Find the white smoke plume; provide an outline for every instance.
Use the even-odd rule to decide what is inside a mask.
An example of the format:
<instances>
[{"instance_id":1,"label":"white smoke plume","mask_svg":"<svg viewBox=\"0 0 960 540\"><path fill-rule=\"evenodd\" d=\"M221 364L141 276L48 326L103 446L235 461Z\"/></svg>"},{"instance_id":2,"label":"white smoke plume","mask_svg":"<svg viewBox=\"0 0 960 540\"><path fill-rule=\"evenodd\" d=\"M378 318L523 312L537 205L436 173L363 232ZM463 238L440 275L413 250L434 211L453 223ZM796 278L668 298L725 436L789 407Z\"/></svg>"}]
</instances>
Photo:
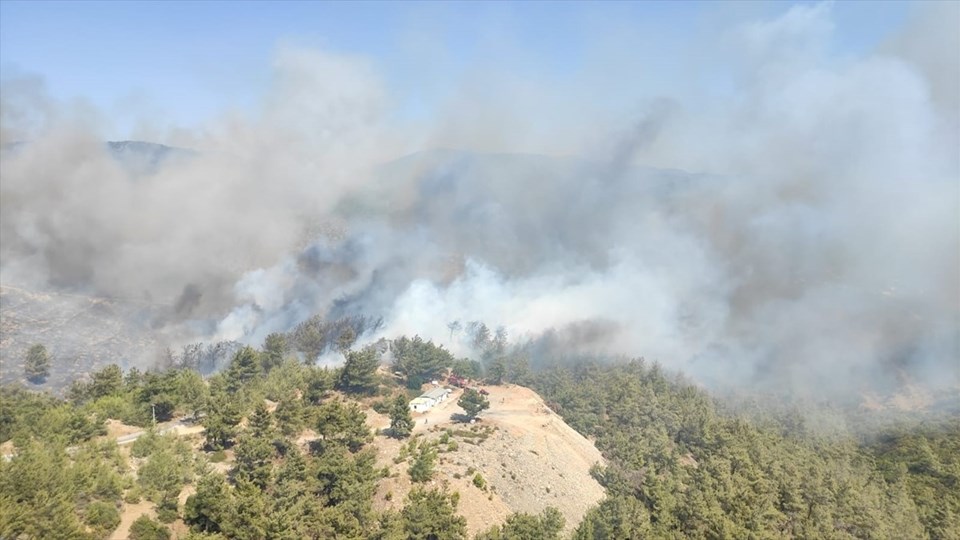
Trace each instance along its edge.
<instances>
[{"instance_id":1,"label":"white smoke plume","mask_svg":"<svg viewBox=\"0 0 960 540\"><path fill-rule=\"evenodd\" d=\"M711 385L775 384L787 390L840 394L909 379L956 386L960 369L960 140L957 30L958 5L946 3L921 7L915 20L875 52L837 59L828 46L836 33L832 4L793 7L778 18L751 20L721 32L721 45L692 64L722 62L731 74L719 96L714 89L645 101L632 120L612 119L575 93L565 99L517 75L492 77L490 87L460 94L434 123L397 136L387 90L364 60L302 50L282 50L277 59L275 83L258 117L237 117L179 142L197 154L133 181L84 127L58 125L2 161L2 281L30 281L38 287L67 286L120 297L148 297L177 306L164 330L181 339L235 339L258 344L269 332L289 330L312 314L384 316L387 325L369 339L415 333L447 344L449 321L481 320L520 341L564 334L585 341L579 352L648 357ZM7 120L30 116L3 113L5 141L17 130ZM432 150L400 158L413 145ZM519 91L506 98L496 85ZM559 339L576 350L575 339Z\"/></svg>"}]
</instances>

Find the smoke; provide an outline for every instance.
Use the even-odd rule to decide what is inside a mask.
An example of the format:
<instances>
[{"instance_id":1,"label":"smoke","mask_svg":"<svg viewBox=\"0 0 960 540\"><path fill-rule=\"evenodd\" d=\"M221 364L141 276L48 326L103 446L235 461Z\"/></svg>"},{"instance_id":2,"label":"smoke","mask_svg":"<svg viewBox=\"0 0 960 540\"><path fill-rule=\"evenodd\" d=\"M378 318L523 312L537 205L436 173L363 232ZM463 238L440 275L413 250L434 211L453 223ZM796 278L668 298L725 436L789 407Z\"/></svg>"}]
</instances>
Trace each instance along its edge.
<instances>
[{"instance_id":1,"label":"smoke","mask_svg":"<svg viewBox=\"0 0 960 540\"><path fill-rule=\"evenodd\" d=\"M330 229L330 211L388 144L377 129L385 98L375 75L361 62L319 52L281 49L274 64L275 79L260 111L248 118L233 116L182 141L194 151L157 169L130 166L131 153L116 157L118 145L106 147L94 126L58 116L42 120L53 127L40 134L5 125L8 118L44 116L59 108L42 104L22 113L21 89L34 92L36 85L6 84L3 91L4 133L29 141L4 154L2 162L2 248L4 281L35 287L53 286L87 293L173 305L172 315L216 316L233 302L233 284L250 268L271 265L320 231Z\"/></svg>"},{"instance_id":2,"label":"smoke","mask_svg":"<svg viewBox=\"0 0 960 540\"><path fill-rule=\"evenodd\" d=\"M629 107L634 113L611 120L575 92L565 97L519 74L467 78L473 90L457 93L433 125L412 127L392 121L389 91L363 59L292 49L279 51L273 84L257 116L235 116L179 142L197 154L134 177L103 150L96 133L70 122L34 118L58 107L33 104L4 87L4 140L17 131L8 119L31 118L30 125L57 125L2 160L2 280L169 304L163 327L171 339L261 341L269 332L288 331L314 314L384 316L385 326L366 340L416 333L472 354L449 330L450 321L482 321L500 327L535 356L588 354L644 356L715 386L775 385L785 391L847 395L865 388L892 388L906 376L911 380L955 386L960 376L960 129L957 119L960 48L938 46L956 38L957 4L923 5L919 15L876 51L850 58L830 53L837 34L831 4L792 7L778 18L750 20L713 35L722 45L697 57L691 68L723 64L728 74L713 81L723 89L663 96ZM642 83L626 76L614 93L643 93ZM397 159L412 145L463 150L428 150Z\"/></svg>"}]
</instances>

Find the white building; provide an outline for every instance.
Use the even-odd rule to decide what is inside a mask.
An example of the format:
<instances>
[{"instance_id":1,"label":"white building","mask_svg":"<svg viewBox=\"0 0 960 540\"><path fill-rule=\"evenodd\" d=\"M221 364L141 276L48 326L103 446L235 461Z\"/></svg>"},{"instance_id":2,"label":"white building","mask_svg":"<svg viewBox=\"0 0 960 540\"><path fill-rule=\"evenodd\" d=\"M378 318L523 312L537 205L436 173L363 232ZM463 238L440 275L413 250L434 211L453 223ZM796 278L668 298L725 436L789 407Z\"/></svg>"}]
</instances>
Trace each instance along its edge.
<instances>
[{"instance_id":1,"label":"white building","mask_svg":"<svg viewBox=\"0 0 960 540\"><path fill-rule=\"evenodd\" d=\"M448 398L452 391L450 389L441 387L429 391L414 399L410 403L410 408L415 412L425 412L439 403L444 401Z\"/></svg>"}]
</instances>

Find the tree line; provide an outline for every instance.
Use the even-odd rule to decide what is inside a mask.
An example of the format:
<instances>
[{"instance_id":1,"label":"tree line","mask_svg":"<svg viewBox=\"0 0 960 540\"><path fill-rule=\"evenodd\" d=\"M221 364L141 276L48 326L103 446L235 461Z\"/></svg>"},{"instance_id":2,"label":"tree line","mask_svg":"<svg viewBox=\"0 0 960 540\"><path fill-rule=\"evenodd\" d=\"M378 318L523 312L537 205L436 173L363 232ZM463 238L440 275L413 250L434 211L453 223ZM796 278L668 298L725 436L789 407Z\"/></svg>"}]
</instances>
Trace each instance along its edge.
<instances>
[{"instance_id":1,"label":"tree line","mask_svg":"<svg viewBox=\"0 0 960 540\"><path fill-rule=\"evenodd\" d=\"M494 383L509 381L532 386L569 425L594 440L607 462L591 471L608 495L575 527L574 539L663 538L958 538L960 527L960 430L954 422L913 424L866 435L805 430L803 416L777 413L762 418L728 407L688 381L641 360L616 363L586 362L535 370L520 356L496 345L497 334L470 325L486 353L477 360L457 358L441 346L416 336L354 350L355 339L330 337L345 357L341 368L311 366L289 334L272 334L260 348L238 347L220 372L204 377L196 368L180 365L157 371L123 370L112 364L72 384L63 399L14 385L0 391L0 442L12 441L16 454L0 463L0 538L104 538L118 525L121 502L151 501L157 517L139 519L130 532L134 539L167 539L171 521L182 519L195 539L336 538L466 538L466 523L458 514L459 494L429 485L439 447L412 439L409 443L410 474L415 486L399 511L374 511L372 494L387 471L377 468L371 433L358 399L374 400L392 421L386 434L405 440L413 429L408 403L421 384L450 370ZM550 511L537 515L517 514L478 536L483 539L558 539L563 518ZM111 443L98 442L108 417L148 430L132 445L129 464ZM181 416L205 427L199 453L174 436L157 433L153 426ZM479 414L486 402L481 394L467 391L460 404L471 416ZM319 435L305 450L295 442L305 428ZM235 458L226 475L214 469L229 450ZM177 497L186 484L197 490L182 506ZM385 351L393 361L387 373L378 370ZM312 333L326 331L314 321Z\"/></svg>"}]
</instances>

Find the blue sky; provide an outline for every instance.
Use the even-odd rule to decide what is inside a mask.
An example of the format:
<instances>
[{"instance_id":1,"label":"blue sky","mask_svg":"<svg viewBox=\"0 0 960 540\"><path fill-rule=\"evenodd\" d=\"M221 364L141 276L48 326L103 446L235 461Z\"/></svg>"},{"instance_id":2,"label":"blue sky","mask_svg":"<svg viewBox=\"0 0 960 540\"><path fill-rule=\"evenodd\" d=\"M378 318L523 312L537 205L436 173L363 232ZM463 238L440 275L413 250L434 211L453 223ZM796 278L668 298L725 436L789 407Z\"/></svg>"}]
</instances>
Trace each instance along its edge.
<instances>
[{"instance_id":1,"label":"blue sky","mask_svg":"<svg viewBox=\"0 0 960 540\"><path fill-rule=\"evenodd\" d=\"M23 2L4 0L0 3L0 73L3 79L32 75L42 77L47 92L59 101L86 100L111 120L110 138L124 138L139 119L160 122L169 126L194 127L230 109L252 110L269 82L271 59L278 46L286 44L357 55L371 61L395 102L397 114L407 117L428 117L468 74L477 69L508 69L554 83L558 91L577 86L585 71L607 70L614 77L635 77L631 90L642 84L651 95L681 91L687 74L676 74L675 56L718 27L761 17L772 17L789 9L789 3L540 3L270 2ZM833 5L837 30L831 47L837 55L866 53L902 24L910 9L907 3L850 2ZM625 75L612 59L609 69L602 66L603 58L635 58L645 68Z\"/></svg>"}]
</instances>

